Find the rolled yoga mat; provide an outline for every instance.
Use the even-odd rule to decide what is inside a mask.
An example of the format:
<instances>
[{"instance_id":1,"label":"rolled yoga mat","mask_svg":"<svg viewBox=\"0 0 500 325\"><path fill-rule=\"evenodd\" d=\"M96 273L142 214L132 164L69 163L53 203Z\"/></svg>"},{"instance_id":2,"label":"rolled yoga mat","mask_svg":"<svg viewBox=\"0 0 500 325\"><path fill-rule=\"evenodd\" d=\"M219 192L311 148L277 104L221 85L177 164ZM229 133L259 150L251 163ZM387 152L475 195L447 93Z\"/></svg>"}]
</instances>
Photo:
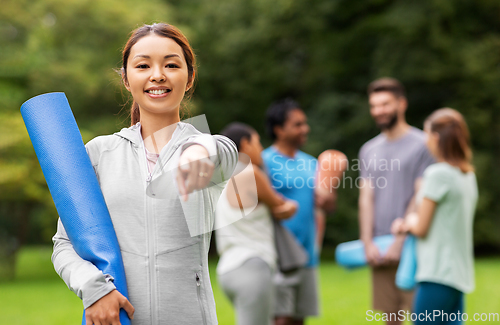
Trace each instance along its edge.
<instances>
[{"instance_id":1,"label":"rolled yoga mat","mask_svg":"<svg viewBox=\"0 0 500 325\"><path fill-rule=\"evenodd\" d=\"M411 235L407 235L402 249L400 261L396 275L396 286L403 290L411 290L415 287L416 283L415 277L417 264L416 259L416 238ZM359 240L347 242L338 245L335 252L335 257L338 264L346 268L351 269L368 265L367 264L363 241ZM394 241L394 235L375 236L373 240L382 255L384 255L389 247Z\"/></svg>"},{"instance_id":2,"label":"rolled yoga mat","mask_svg":"<svg viewBox=\"0 0 500 325\"><path fill-rule=\"evenodd\" d=\"M402 251L400 261L396 275L396 286L403 290L411 290L415 288L416 282L415 276L417 268L416 245L416 238L412 235L407 235Z\"/></svg>"},{"instance_id":3,"label":"rolled yoga mat","mask_svg":"<svg viewBox=\"0 0 500 325\"><path fill-rule=\"evenodd\" d=\"M93 168L83 143L82 138L67 99L64 93L48 93L33 98L25 102L21 107L21 113L60 218L71 242L76 252L84 259L91 262L105 274L111 275L114 279L114 284L119 292L128 298L124 267L118 242L110 216ZM120 321L122 325L127 325L131 323L125 311L120 310ZM85 324L85 315L81 324Z\"/></svg>"},{"instance_id":4,"label":"rolled yoga mat","mask_svg":"<svg viewBox=\"0 0 500 325\"><path fill-rule=\"evenodd\" d=\"M363 242L360 240L355 240L353 241L346 242L338 245L335 252L335 257L338 264L346 268L350 269L365 266L367 265L367 262ZM383 236L379 236L372 238L379 251L383 256L389 247L394 241L394 235L385 235Z\"/></svg>"}]
</instances>

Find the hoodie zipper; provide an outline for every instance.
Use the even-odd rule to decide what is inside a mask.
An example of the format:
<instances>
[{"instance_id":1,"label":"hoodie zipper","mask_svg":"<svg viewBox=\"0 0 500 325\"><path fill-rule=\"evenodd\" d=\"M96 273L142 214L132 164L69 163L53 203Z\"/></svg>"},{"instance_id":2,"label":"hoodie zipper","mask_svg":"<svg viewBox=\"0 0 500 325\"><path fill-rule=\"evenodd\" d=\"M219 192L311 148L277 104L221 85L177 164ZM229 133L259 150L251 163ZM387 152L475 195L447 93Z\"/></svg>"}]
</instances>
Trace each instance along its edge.
<instances>
[{"instance_id":1,"label":"hoodie zipper","mask_svg":"<svg viewBox=\"0 0 500 325\"><path fill-rule=\"evenodd\" d=\"M202 315L203 325L206 325L207 323L205 312L204 304L201 298L201 270L200 273L196 272L196 280L197 288L198 300L200 307L200 308ZM203 254L201 250L200 251L200 265L203 269ZM206 189L202 189L202 196L204 197L207 193L206 194ZM199 235L200 241L204 241L204 235ZM199 243L203 246L204 246L204 243ZM210 199L209 195L206 196ZM200 221L203 219L199 219Z\"/></svg>"},{"instance_id":2,"label":"hoodie zipper","mask_svg":"<svg viewBox=\"0 0 500 325\"><path fill-rule=\"evenodd\" d=\"M152 207L154 198L148 196L145 191L146 205L146 221L148 253L148 265L150 281L150 286L151 294L150 298L151 312L151 324L155 325L159 324L158 315L158 308L157 304L158 300L157 275L156 268L156 257L155 246L156 237ZM143 152L147 177L146 178L146 192L151 183L156 170L165 166L156 167L163 162L159 157L152 171L150 171L144 142L142 141ZM178 146L177 147L172 141L168 149L165 154L165 162L171 158L172 154L176 151ZM151 193L153 197L156 196L152 189ZM173 136L170 141L174 140Z\"/></svg>"},{"instance_id":3,"label":"hoodie zipper","mask_svg":"<svg viewBox=\"0 0 500 325\"><path fill-rule=\"evenodd\" d=\"M202 316L203 324L204 325L206 325L207 324L205 314L204 306L203 302L201 298L201 278L199 274L200 273L195 273L196 277L197 292L198 300Z\"/></svg>"},{"instance_id":4,"label":"hoodie zipper","mask_svg":"<svg viewBox=\"0 0 500 325\"><path fill-rule=\"evenodd\" d=\"M148 248L148 262L149 276L151 288L151 324L155 325L158 324L158 312L157 307L158 295L157 288L156 269L155 260L156 262L155 241L154 220L152 211L153 199L146 196L146 220L148 239L147 238Z\"/></svg>"},{"instance_id":5,"label":"hoodie zipper","mask_svg":"<svg viewBox=\"0 0 500 325\"><path fill-rule=\"evenodd\" d=\"M146 195L146 225L147 229L148 261L148 266L150 282L151 298L150 296L151 312L151 324L155 325L158 324L157 313L157 303L158 299L157 294L157 288L156 269L155 262L156 258L155 247L155 243L154 220L152 210L153 199ZM151 174L149 174L147 180L147 184L149 185L151 181Z\"/></svg>"},{"instance_id":6,"label":"hoodie zipper","mask_svg":"<svg viewBox=\"0 0 500 325\"><path fill-rule=\"evenodd\" d=\"M150 291L151 325L158 325L158 312L157 303L158 299L157 294L157 284L155 262L156 258L155 249L154 217L152 211L153 199L147 195L147 190L151 183L154 170L150 171L145 145L141 136L142 148L139 147L144 157L144 160L146 172L145 201L145 214L147 251L148 253L148 267Z\"/></svg>"}]
</instances>

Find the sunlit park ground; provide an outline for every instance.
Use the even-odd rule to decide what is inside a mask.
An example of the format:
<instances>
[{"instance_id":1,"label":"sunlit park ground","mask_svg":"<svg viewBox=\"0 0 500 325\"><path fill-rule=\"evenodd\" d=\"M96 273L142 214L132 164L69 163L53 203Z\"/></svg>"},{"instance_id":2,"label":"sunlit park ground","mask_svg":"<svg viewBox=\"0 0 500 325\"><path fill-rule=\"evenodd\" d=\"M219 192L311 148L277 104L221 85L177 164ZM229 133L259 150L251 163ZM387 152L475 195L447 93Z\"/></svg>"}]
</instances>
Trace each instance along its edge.
<instances>
[{"instance_id":1,"label":"sunlit park ground","mask_svg":"<svg viewBox=\"0 0 500 325\"><path fill-rule=\"evenodd\" d=\"M0 324L23 325L65 325L80 324L81 320L82 306L80 300L71 292L67 288L54 271L50 261L51 247L29 247L23 249L20 253L17 264L16 277L14 281L0 283ZM321 265L320 270L322 313L320 318L308 320L307 325L334 324L350 325L372 323L366 320L366 312L369 307L370 296L368 270L364 269L348 272L340 268L332 261L324 260ZM485 258L476 260L476 274L477 288L475 292L466 297L466 310L469 314L478 313L500 313L500 258ZM212 281L217 305L217 312L219 319L219 324L224 325L234 324L234 316L231 306L219 288L213 272L215 268L215 261L211 266ZM479 322L485 324L498 322Z\"/></svg>"}]
</instances>

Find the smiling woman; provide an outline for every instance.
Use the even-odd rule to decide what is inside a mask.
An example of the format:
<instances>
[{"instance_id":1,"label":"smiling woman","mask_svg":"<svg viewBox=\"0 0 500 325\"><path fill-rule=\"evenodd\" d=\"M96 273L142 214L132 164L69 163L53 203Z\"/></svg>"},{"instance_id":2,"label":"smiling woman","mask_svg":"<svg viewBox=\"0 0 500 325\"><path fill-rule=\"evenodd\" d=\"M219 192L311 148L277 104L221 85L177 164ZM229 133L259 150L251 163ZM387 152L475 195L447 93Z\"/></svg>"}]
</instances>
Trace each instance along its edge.
<instances>
[{"instance_id":1,"label":"smiling woman","mask_svg":"<svg viewBox=\"0 0 500 325\"><path fill-rule=\"evenodd\" d=\"M182 93L179 103L185 95L188 97L192 94L196 71L196 58L185 36L177 29L174 26L166 24L156 24L149 26L144 26L134 31L124 48L122 54L122 59L123 65L121 70L124 83L128 90L131 91L134 101L131 108L131 121L132 125L140 121L140 104L136 101L141 99L133 94L139 95L144 92L148 93L152 96L157 95L161 96L163 91L172 92L172 83L174 80L180 82L175 86L180 86L181 90L177 89L178 97ZM138 82L142 79L147 78L157 83L156 85L151 84L145 89L141 89L139 84L137 91L133 91L130 87L130 78ZM138 42L143 43L136 47L135 46ZM167 86L167 80L171 83ZM173 77L172 80L166 78Z\"/></svg>"},{"instance_id":2,"label":"smiling woman","mask_svg":"<svg viewBox=\"0 0 500 325\"><path fill-rule=\"evenodd\" d=\"M54 239L53 262L56 270L66 283L83 301L87 325L120 325L119 312L121 308L126 310L134 325L153 324L217 324L214 299L210 283L207 258L211 233L193 235L190 221L194 219L198 228L208 220L212 220L216 202L222 191L223 186L212 186L226 181L232 173L238 159L238 154L234 143L226 137L203 134L189 124L181 122L179 114L182 100L191 92L195 76L195 56L187 40L177 28L161 23L142 26L133 32L123 51L122 79L134 99L131 111L131 126L112 135L98 137L87 143L86 148L100 184L118 239L124 263L129 300L116 290L112 278L76 254L61 221ZM161 189L161 194L155 186L163 182Z\"/></svg>"}]
</instances>

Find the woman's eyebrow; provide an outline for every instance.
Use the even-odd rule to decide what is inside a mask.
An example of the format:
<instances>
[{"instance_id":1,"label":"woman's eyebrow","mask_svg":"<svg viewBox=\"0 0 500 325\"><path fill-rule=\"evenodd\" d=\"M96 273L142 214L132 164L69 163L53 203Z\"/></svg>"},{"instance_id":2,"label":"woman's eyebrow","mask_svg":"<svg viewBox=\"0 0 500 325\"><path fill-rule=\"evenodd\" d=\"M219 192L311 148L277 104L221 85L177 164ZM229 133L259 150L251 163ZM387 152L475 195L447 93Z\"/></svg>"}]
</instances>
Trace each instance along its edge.
<instances>
[{"instance_id":1,"label":"woman's eyebrow","mask_svg":"<svg viewBox=\"0 0 500 325\"><path fill-rule=\"evenodd\" d=\"M148 59L152 58L150 56L142 54L138 54L136 55L135 55L133 59L140 57ZM180 58L181 57L177 54L169 54L164 57L164 59L167 59L172 57L176 57Z\"/></svg>"}]
</instances>

